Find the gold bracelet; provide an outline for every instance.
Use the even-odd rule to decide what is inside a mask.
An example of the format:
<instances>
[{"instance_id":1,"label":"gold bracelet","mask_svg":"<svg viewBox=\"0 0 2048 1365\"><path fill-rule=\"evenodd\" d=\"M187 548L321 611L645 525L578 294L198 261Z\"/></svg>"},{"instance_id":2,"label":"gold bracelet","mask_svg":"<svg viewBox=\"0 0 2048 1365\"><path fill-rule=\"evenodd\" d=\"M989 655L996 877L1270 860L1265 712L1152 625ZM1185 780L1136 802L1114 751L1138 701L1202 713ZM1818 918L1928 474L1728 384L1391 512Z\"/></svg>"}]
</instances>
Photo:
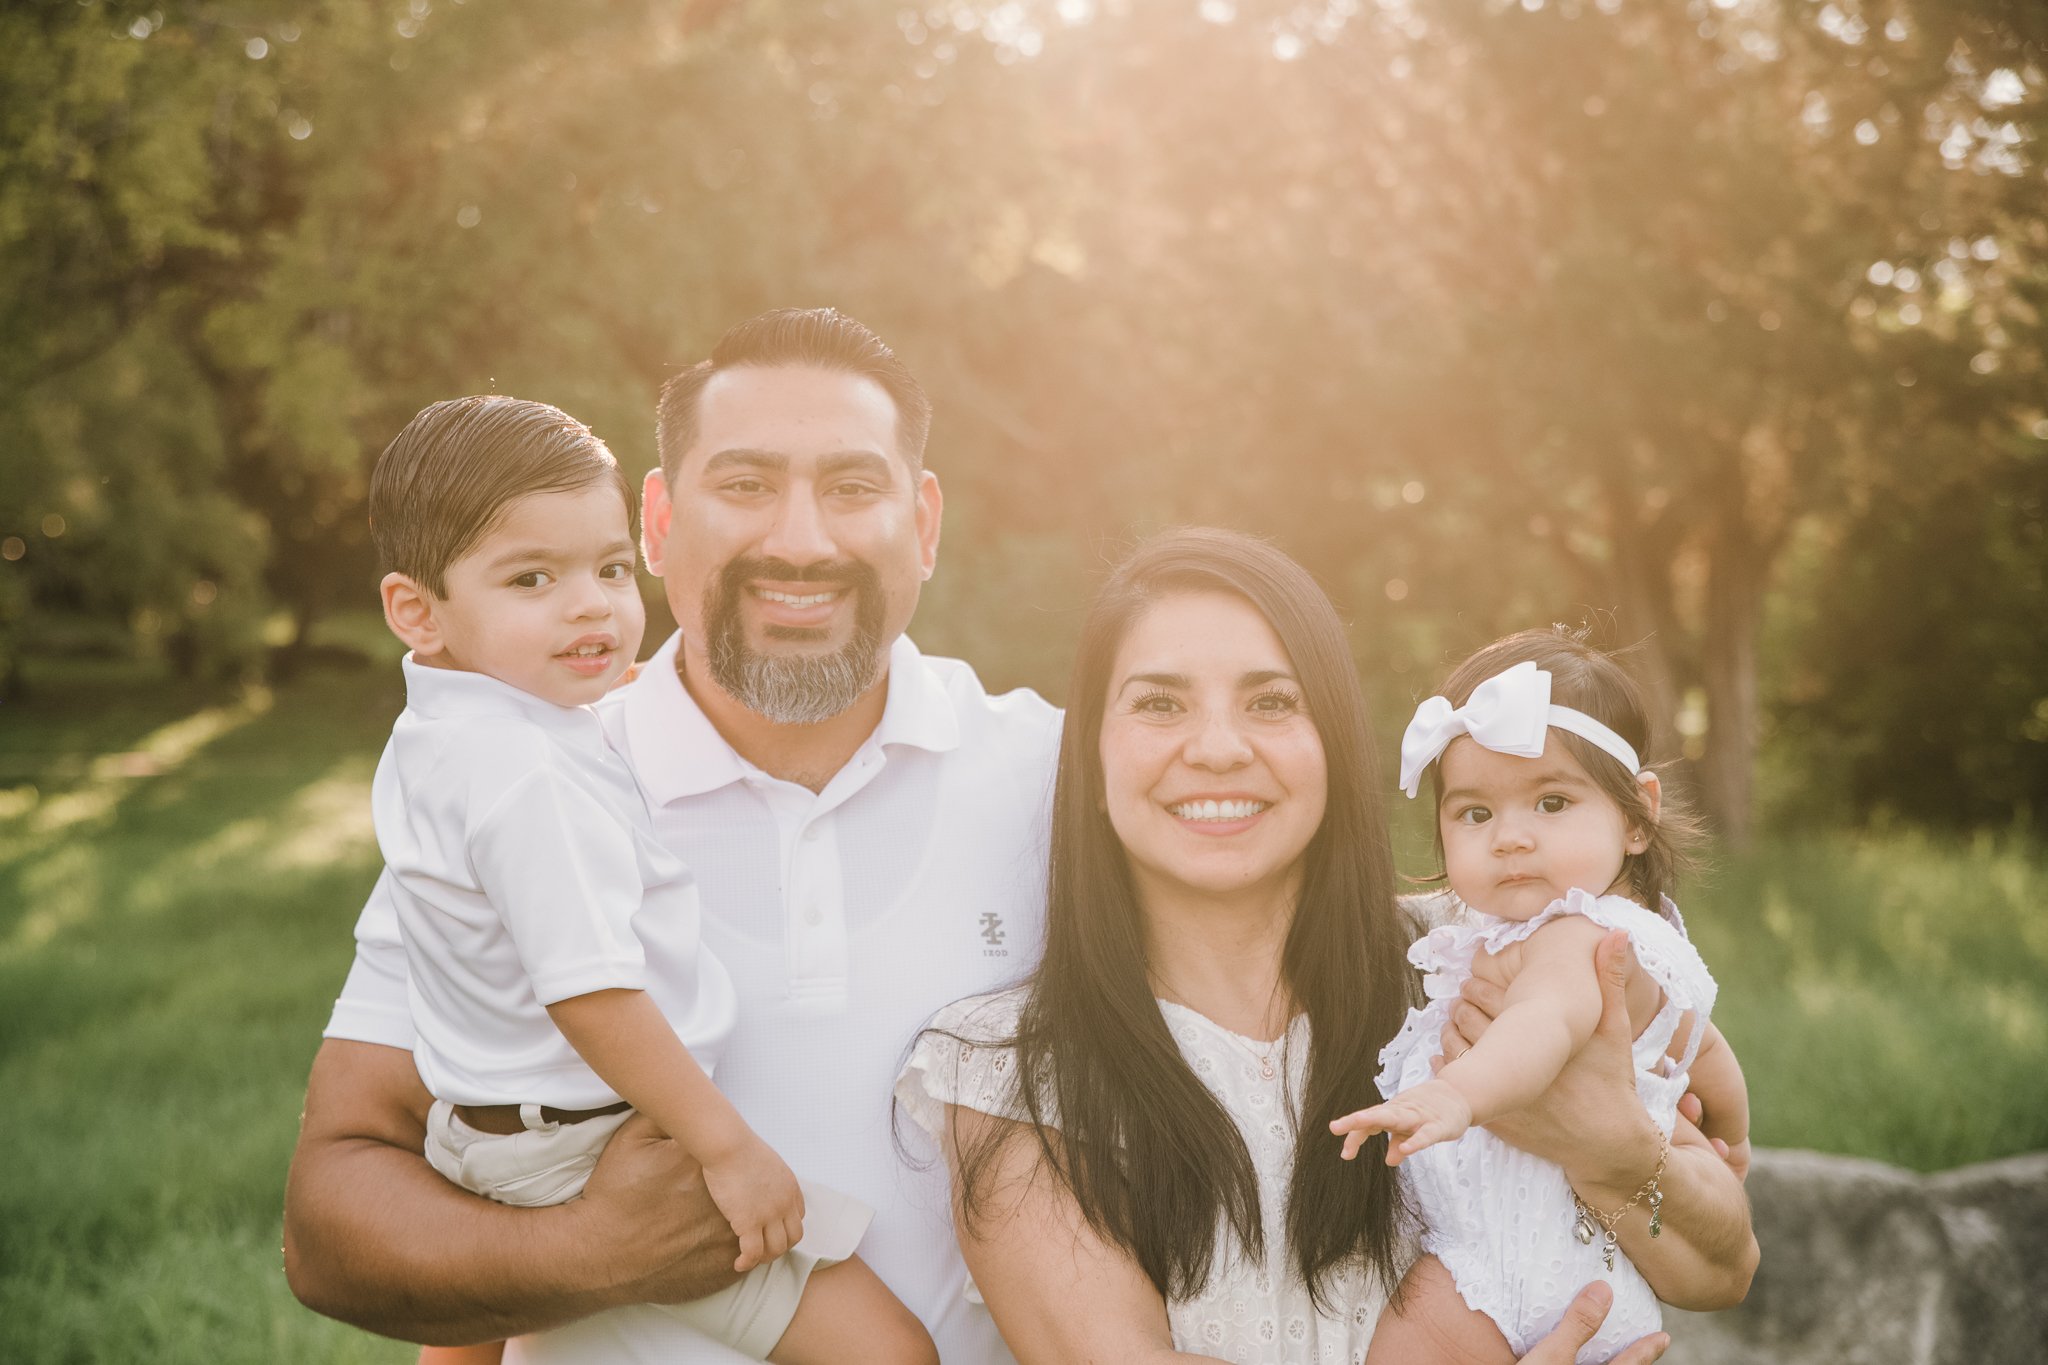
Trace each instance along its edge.
<instances>
[{"instance_id":1,"label":"gold bracelet","mask_svg":"<svg viewBox=\"0 0 2048 1365\"><path fill-rule=\"evenodd\" d=\"M1653 1175L1613 1214L1602 1213L1588 1204L1573 1191L1576 1212L1574 1235L1582 1245L1590 1245L1595 1238L1597 1222L1602 1233L1602 1254L1606 1270L1611 1272L1615 1265L1615 1254L1618 1240L1616 1230L1621 1219L1638 1204L1647 1200L1650 1217L1650 1234L1653 1239L1661 1236L1661 1207L1663 1199L1660 1183L1671 1150L1669 1138L1663 1137L1660 1144L1660 1152Z\"/></svg>"}]
</instances>

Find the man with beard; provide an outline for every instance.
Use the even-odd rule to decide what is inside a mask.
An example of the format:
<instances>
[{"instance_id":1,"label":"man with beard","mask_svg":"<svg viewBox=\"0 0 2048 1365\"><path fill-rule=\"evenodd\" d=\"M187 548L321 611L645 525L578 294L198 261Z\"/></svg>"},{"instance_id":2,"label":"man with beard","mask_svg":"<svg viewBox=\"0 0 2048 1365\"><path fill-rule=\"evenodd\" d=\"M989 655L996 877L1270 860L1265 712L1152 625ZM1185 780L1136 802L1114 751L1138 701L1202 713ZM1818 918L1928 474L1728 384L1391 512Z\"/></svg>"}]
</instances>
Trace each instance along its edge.
<instances>
[{"instance_id":1,"label":"man with beard","mask_svg":"<svg viewBox=\"0 0 2048 1365\"><path fill-rule=\"evenodd\" d=\"M740 1015L716 1081L748 1122L801 1175L847 1192L878 1211L860 1254L927 1325L947 1361L1009 1360L984 1308L968 1301L941 1168L902 1168L892 1146L890 1085L907 1040L938 1004L1012 979L1035 960L1041 912L1045 809L1058 735L1058 713L1028 690L990 697L964 663L924 657L903 634L936 559L942 502L937 478L922 465L931 409L914 378L872 331L830 310L784 310L745 322L663 389L658 430L662 464L644 483L644 549L681 627L628 685L599 705L608 735L637 771L659 839L690 864L700 887L705 941L734 977ZM314 1065L286 1202L286 1269L294 1291L312 1308L391 1336L448 1344L513 1336L508 1361L740 1361L651 1304L699 1297L729 1283L737 1247L685 1157L637 1118L612 1141L580 1200L551 1209L508 1209L464 1194L432 1172L420 1155L428 1098L412 1066L403 954L382 881L358 924L358 955Z\"/></svg>"}]
</instances>

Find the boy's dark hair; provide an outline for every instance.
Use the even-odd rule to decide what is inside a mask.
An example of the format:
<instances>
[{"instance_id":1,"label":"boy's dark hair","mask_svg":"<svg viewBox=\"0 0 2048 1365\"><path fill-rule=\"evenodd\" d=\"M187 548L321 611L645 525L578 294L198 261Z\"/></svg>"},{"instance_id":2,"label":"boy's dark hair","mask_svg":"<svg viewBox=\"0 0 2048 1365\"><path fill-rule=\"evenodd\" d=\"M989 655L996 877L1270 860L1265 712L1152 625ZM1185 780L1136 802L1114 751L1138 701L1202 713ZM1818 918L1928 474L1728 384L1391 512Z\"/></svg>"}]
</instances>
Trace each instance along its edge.
<instances>
[{"instance_id":1,"label":"boy's dark hair","mask_svg":"<svg viewBox=\"0 0 2048 1365\"><path fill-rule=\"evenodd\" d=\"M1650 754L1651 722L1641 688L1612 656L1588 644L1589 628L1573 629L1561 625L1519 632L1489 644L1455 667L1440 690L1454 706L1464 706L1478 685L1522 662L1533 662L1551 675L1550 703L1583 712L1614 730L1645 760ZM1669 783L1663 786L1659 811L1653 817L1643 786L1611 755L1575 733L1551 731L1596 785L1616 803L1629 826L1644 832L1648 844L1643 853L1626 855L1621 873L1636 897L1654 911L1682 873L1691 870L1703 833L1699 820ZM1431 764L1432 791L1441 799L1441 761ZM1443 855L1440 824L1436 843L1440 867Z\"/></svg>"},{"instance_id":2,"label":"boy's dark hair","mask_svg":"<svg viewBox=\"0 0 2048 1365\"><path fill-rule=\"evenodd\" d=\"M697 405L703 389L717 372L738 367L808 366L860 375L877 383L892 398L897 414L897 442L912 473L921 470L930 425L931 404L920 384L887 344L866 325L831 308L789 308L769 311L736 325L720 339L708 358L677 373L663 386L658 407L657 436L662 471L671 482L697 434Z\"/></svg>"},{"instance_id":3,"label":"boy's dark hair","mask_svg":"<svg viewBox=\"0 0 2048 1365\"><path fill-rule=\"evenodd\" d=\"M383 570L403 573L438 597L446 597L446 569L481 541L512 501L536 493L575 491L602 482L617 488L636 536L636 502L612 452L585 425L551 405L499 395L479 395L434 402L415 416L379 457L370 479L369 502L372 536Z\"/></svg>"}]
</instances>

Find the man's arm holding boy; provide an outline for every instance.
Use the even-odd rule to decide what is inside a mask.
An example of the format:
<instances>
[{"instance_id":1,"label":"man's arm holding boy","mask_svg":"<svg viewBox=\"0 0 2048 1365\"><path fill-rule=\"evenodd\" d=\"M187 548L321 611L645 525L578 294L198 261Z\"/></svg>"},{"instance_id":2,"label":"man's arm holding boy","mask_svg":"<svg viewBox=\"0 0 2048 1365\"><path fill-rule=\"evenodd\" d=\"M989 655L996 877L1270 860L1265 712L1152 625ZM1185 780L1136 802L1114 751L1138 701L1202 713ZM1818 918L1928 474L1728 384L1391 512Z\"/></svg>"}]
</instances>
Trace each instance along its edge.
<instances>
[{"instance_id":1,"label":"man's arm holding boy","mask_svg":"<svg viewBox=\"0 0 2048 1365\"><path fill-rule=\"evenodd\" d=\"M383 1335L429 1344L465 1344L541 1330L630 1302L684 1302L732 1284L738 1244L686 1154L643 1119L631 1119L607 1146L581 1199L547 1209L510 1208L468 1193L435 1173L422 1156L428 1096L405 1049L331 1037L316 1055L285 1197L284 1264L293 1294L313 1310Z\"/></svg>"},{"instance_id":2,"label":"man's arm holding boy","mask_svg":"<svg viewBox=\"0 0 2048 1365\"><path fill-rule=\"evenodd\" d=\"M707 1295L733 1283L737 1241L710 1198L693 1161L642 1118L631 1119L608 1144L581 1198L549 1209L510 1208L468 1193L434 1172L423 1156L426 1114L432 1102L412 1060L404 956L386 874L373 891L358 924L358 956L310 1075L304 1114L287 1184L284 1215L285 1270L293 1292L309 1308L371 1331L416 1342L450 1344L484 1341L556 1326L607 1308L634 1302L679 1302Z\"/></svg>"}]
</instances>

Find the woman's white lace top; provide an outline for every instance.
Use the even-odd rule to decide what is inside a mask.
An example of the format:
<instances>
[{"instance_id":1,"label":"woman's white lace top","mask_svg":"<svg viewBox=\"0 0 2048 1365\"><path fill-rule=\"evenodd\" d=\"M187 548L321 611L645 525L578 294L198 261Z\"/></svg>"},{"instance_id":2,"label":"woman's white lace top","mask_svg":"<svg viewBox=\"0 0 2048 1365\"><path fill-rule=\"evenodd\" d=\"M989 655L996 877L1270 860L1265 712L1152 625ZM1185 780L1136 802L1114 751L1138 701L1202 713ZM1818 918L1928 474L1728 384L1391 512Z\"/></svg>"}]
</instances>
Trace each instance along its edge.
<instances>
[{"instance_id":1,"label":"woman's white lace top","mask_svg":"<svg viewBox=\"0 0 2048 1365\"><path fill-rule=\"evenodd\" d=\"M1571 1232L1577 1217L1571 1189L1560 1168L1507 1145L1477 1126L1459 1140L1426 1149L1405 1161L1400 1170L1424 1223L1423 1248L1445 1264L1468 1305L1491 1316L1519 1356L1556 1326L1575 1293L1593 1278L1607 1279L1614 1292L1614 1303L1597 1336L1577 1355L1580 1365L1606 1360L1639 1337L1659 1329L1660 1313L1654 1293L1624 1255L1606 1272L1598 1241L1582 1245ZM1627 930L1639 965L1663 990L1663 1005L1632 1043L1637 1091L1651 1117L1668 1136L1717 988L1704 963L1684 934L1675 907L1666 900L1662 917L1624 898L1573 891L1528 921L1501 920L1475 912L1431 932L1412 946L1409 959L1425 973L1426 1005L1411 1011L1401 1030L1381 1053L1380 1091L1390 1096L1431 1078L1448 1013L1480 952L1496 953L1562 916L1582 916L1608 928ZM1694 1019L1676 1062L1666 1055L1686 1010Z\"/></svg>"},{"instance_id":2,"label":"woman's white lace top","mask_svg":"<svg viewBox=\"0 0 2048 1365\"><path fill-rule=\"evenodd\" d=\"M1254 1263L1227 1226L1221 1229L1208 1282L1196 1297L1167 1304L1174 1349L1248 1365L1357 1365L1362 1362L1384 1300L1378 1281L1363 1268L1346 1268L1329 1281L1331 1312L1319 1315L1287 1253L1285 1214L1309 1044L1307 1015L1297 1016L1285 1037L1268 1043L1234 1034L1189 1008L1161 1000L1160 1009L1188 1065L1228 1112L1245 1140L1257 1177L1266 1254ZM920 1038L896 1084L897 1101L919 1126L935 1137L944 1130L946 1104L1025 1122L1013 1090L1015 1059L1010 1049L962 1042L929 1032ZM931 1027L972 1040L1012 1036L1025 993L1020 988L956 1002L939 1012Z\"/></svg>"}]
</instances>

